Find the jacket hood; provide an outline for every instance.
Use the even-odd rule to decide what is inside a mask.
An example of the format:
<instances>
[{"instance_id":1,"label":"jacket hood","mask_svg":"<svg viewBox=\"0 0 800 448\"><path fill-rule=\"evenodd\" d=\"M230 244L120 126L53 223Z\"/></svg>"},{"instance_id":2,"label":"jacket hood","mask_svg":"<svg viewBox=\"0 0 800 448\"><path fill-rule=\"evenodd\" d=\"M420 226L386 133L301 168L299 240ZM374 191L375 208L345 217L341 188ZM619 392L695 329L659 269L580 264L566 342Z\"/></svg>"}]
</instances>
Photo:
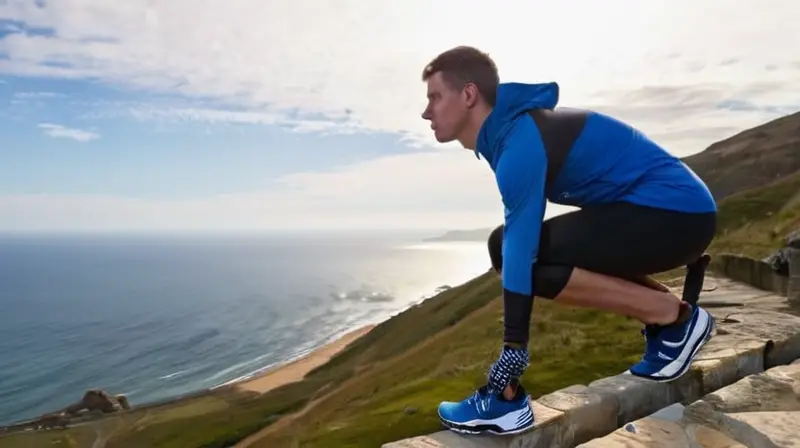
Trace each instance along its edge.
<instances>
[{"instance_id":1,"label":"jacket hood","mask_svg":"<svg viewBox=\"0 0 800 448\"><path fill-rule=\"evenodd\" d=\"M483 156L490 164L494 168L501 149L499 144L509 129L514 120L521 114L537 108L554 109L558 102L559 94L559 85L555 82L530 84L520 83L502 83L498 86L496 103L492 111L482 125L477 138L475 152L478 157Z\"/></svg>"}]
</instances>

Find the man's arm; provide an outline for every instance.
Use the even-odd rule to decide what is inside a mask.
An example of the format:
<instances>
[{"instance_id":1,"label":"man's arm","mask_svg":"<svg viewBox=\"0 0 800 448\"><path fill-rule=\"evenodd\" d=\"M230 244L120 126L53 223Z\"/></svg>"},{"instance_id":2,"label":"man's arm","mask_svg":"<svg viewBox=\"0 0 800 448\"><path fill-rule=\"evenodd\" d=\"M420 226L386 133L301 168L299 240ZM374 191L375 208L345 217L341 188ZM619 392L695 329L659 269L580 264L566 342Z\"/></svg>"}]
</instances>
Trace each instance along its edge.
<instances>
[{"instance_id":1,"label":"man's arm","mask_svg":"<svg viewBox=\"0 0 800 448\"><path fill-rule=\"evenodd\" d=\"M527 347L534 291L533 268L537 258L541 226L546 206L545 191L544 192L547 164L547 158L538 129L532 119L527 116L522 116L506 136L503 152L496 170L497 183L506 211L503 241L503 266L502 275L505 325L504 342L510 346Z\"/></svg>"}]
</instances>

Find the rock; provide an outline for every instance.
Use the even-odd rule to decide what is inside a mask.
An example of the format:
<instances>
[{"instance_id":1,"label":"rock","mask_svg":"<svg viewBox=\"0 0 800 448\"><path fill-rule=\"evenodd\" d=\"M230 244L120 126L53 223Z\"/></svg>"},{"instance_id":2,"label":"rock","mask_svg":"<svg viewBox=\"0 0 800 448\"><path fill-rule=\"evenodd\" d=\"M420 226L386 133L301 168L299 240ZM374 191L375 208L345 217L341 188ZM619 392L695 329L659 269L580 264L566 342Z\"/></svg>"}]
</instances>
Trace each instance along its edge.
<instances>
[{"instance_id":1,"label":"rock","mask_svg":"<svg viewBox=\"0 0 800 448\"><path fill-rule=\"evenodd\" d=\"M800 230L796 230L788 235L785 240L785 245L791 248L800 249Z\"/></svg>"},{"instance_id":2,"label":"rock","mask_svg":"<svg viewBox=\"0 0 800 448\"><path fill-rule=\"evenodd\" d=\"M563 420L561 424L566 427L566 432L572 434L576 440L587 440L605 434L617 428L617 414L618 404L615 397L608 395L602 395L583 385L574 385L537 398L537 402L552 409L563 412Z\"/></svg>"},{"instance_id":3,"label":"rock","mask_svg":"<svg viewBox=\"0 0 800 448\"><path fill-rule=\"evenodd\" d=\"M673 448L686 447L709 448L765 448L799 446L796 435L796 428L800 427L800 364L776 367L764 372L751 375L733 384L715 391L686 407L677 404L625 425L605 436L577 446L587 448L638 447Z\"/></svg>"},{"instance_id":4,"label":"rock","mask_svg":"<svg viewBox=\"0 0 800 448\"><path fill-rule=\"evenodd\" d=\"M69 420L67 416L62 413L52 413L43 415L38 419L35 422L33 426L38 429L67 428Z\"/></svg>"},{"instance_id":5,"label":"rock","mask_svg":"<svg viewBox=\"0 0 800 448\"><path fill-rule=\"evenodd\" d=\"M800 446L800 440L797 436L797 428L800 428L800 364L793 364L775 367L764 372L747 377L729 386L720 389L689 405L684 411L684 422L700 424L716 430L748 447L757 448L767 448Z\"/></svg>"},{"instance_id":6,"label":"rock","mask_svg":"<svg viewBox=\"0 0 800 448\"><path fill-rule=\"evenodd\" d=\"M417 413L418 411L417 407L407 406L404 408L404 413L407 415L412 415Z\"/></svg>"},{"instance_id":7,"label":"rock","mask_svg":"<svg viewBox=\"0 0 800 448\"><path fill-rule=\"evenodd\" d=\"M787 251L786 255L789 261L789 279L787 287L787 295L789 302L796 305L800 303L800 247L790 247L785 250ZM796 245L800 246L800 238L797 239Z\"/></svg>"},{"instance_id":8,"label":"rock","mask_svg":"<svg viewBox=\"0 0 800 448\"><path fill-rule=\"evenodd\" d=\"M606 433L629 422L648 415L671 404L685 400L691 400L701 396L702 384L699 376L691 372L678 379L671 382L657 382L629 375L622 374L604 378L591 382L588 387L591 393L601 396L603 400L609 400L613 405L612 410L615 423ZM580 441L585 439L575 439Z\"/></svg>"},{"instance_id":9,"label":"rock","mask_svg":"<svg viewBox=\"0 0 800 448\"><path fill-rule=\"evenodd\" d=\"M689 446L687 435L677 423L650 417L646 417L635 422L629 423L619 430L615 431L604 437L596 439L577 446L588 448L619 447L654 448L676 448Z\"/></svg>"},{"instance_id":10,"label":"rock","mask_svg":"<svg viewBox=\"0 0 800 448\"><path fill-rule=\"evenodd\" d=\"M577 446L581 448L721 448L748 448L729 437L713 429L700 425L690 424L686 425L650 416L630 423L624 428L615 431L606 436ZM636 428L632 430L628 428Z\"/></svg>"},{"instance_id":11,"label":"rock","mask_svg":"<svg viewBox=\"0 0 800 448\"><path fill-rule=\"evenodd\" d=\"M789 276L789 261L788 248L782 248L766 258L763 261L770 265L770 268L777 274L785 277Z\"/></svg>"},{"instance_id":12,"label":"rock","mask_svg":"<svg viewBox=\"0 0 800 448\"><path fill-rule=\"evenodd\" d=\"M123 410L130 410L131 408L126 396L122 394L119 394L114 396Z\"/></svg>"},{"instance_id":13,"label":"rock","mask_svg":"<svg viewBox=\"0 0 800 448\"><path fill-rule=\"evenodd\" d=\"M674 404L660 410L650 415L650 417L676 422L682 418L685 406L680 403L674 403Z\"/></svg>"},{"instance_id":14,"label":"rock","mask_svg":"<svg viewBox=\"0 0 800 448\"><path fill-rule=\"evenodd\" d=\"M64 413L71 416L76 415L84 411L89 412L111 413L120 411L130 409L127 399L124 395L120 395L112 396L105 391L98 389L91 389L86 392L80 401L71 405L64 409Z\"/></svg>"}]
</instances>

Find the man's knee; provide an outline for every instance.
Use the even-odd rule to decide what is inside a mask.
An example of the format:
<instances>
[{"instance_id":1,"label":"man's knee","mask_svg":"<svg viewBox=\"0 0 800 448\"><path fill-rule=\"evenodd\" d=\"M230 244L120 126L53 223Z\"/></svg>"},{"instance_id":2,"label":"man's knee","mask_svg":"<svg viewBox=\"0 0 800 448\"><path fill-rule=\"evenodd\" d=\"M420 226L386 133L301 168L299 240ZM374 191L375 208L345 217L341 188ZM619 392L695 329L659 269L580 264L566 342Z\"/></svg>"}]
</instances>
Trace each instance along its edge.
<instances>
[{"instance_id":1,"label":"man's knee","mask_svg":"<svg viewBox=\"0 0 800 448\"><path fill-rule=\"evenodd\" d=\"M534 289L534 294L540 297L552 299L558 296L570 278L573 269L571 266L557 265L534 265L533 269ZM487 245L492 267L497 274L502 274L503 262L503 253L502 253L504 225L500 224L490 234L488 238Z\"/></svg>"},{"instance_id":2,"label":"man's knee","mask_svg":"<svg viewBox=\"0 0 800 448\"><path fill-rule=\"evenodd\" d=\"M573 270L573 266L561 265L535 265L533 274L534 282L534 295L541 298L553 299L559 295L568 282Z\"/></svg>"},{"instance_id":3,"label":"man's knee","mask_svg":"<svg viewBox=\"0 0 800 448\"><path fill-rule=\"evenodd\" d=\"M488 250L493 269L499 274L502 272L503 261L502 250L503 237L504 225L501 225L495 228L490 234L487 242Z\"/></svg>"}]
</instances>

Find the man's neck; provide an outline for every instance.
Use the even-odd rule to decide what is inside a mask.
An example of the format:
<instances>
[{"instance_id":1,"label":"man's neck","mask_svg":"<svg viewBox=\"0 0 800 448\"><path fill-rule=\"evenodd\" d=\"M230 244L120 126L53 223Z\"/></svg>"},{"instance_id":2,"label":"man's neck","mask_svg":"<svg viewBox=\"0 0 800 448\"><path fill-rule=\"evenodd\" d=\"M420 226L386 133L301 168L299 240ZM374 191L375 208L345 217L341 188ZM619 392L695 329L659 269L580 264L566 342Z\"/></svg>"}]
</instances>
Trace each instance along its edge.
<instances>
[{"instance_id":1,"label":"man's neck","mask_svg":"<svg viewBox=\"0 0 800 448\"><path fill-rule=\"evenodd\" d=\"M491 112L491 108L484 106L477 106L470 115L468 123L462 136L458 140L465 149L475 150L477 143L477 137L484 122Z\"/></svg>"}]
</instances>

